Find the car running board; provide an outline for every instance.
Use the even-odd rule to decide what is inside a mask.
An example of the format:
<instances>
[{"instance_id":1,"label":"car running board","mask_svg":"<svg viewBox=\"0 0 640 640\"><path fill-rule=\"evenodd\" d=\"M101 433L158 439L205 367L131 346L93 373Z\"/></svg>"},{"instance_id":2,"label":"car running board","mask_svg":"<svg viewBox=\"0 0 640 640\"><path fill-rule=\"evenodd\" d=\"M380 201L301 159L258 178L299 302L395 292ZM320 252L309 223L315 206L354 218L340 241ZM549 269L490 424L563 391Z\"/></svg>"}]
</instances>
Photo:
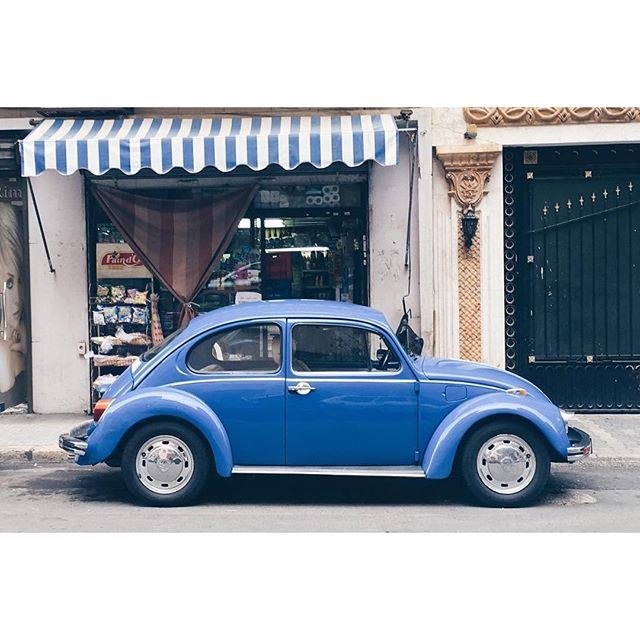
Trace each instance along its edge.
<instances>
[{"instance_id":1,"label":"car running board","mask_svg":"<svg viewBox=\"0 0 640 640\"><path fill-rule=\"evenodd\" d=\"M346 476L403 477L425 477L424 469L420 466L415 465L399 466L269 466L247 465L235 465L232 469L232 474L280 474Z\"/></svg>"}]
</instances>

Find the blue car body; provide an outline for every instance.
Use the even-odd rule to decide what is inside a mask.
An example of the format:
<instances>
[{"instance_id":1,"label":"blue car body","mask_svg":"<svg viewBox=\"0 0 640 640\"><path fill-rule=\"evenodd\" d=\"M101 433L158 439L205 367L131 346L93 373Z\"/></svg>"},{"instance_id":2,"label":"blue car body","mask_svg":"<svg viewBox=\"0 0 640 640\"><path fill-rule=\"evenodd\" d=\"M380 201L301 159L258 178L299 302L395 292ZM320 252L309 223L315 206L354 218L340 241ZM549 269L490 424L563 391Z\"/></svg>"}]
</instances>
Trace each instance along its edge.
<instances>
[{"instance_id":1,"label":"blue car body","mask_svg":"<svg viewBox=\"0 0 640 640\"><path fill-rule=\"evenodd\" d=\"M147 361L141 360L123 373L104 395L113 400L98 422L90 423L84 454L75 458L80 465L91 465L115 458L129 431L152 420L166 417L198 429L210 445L218 474L227 476L240 467L354 466L381 467L405 467L413 465L427 477L437 479L449 476L461 441L474 426L496 416L507 416L535 427L545 438L553 461L566 461L571 458L567 426L559 409L533 384L499 368L463 361L408 356L383 315L374 309L346 303L298 300L247 303L227 307L199 316ZM291 360L292 327L304 323L345 325L373 330L384 338L401 364L393 371L335 373L295 372ZM187 353L200 339L217 331L267 320L281 328L283 358L278 372L243 373L223 372L195 373L186 364ZM302 381L314 385L315 393L304 396L288 393L288 388Z\"/></svg>"}]
</instances>

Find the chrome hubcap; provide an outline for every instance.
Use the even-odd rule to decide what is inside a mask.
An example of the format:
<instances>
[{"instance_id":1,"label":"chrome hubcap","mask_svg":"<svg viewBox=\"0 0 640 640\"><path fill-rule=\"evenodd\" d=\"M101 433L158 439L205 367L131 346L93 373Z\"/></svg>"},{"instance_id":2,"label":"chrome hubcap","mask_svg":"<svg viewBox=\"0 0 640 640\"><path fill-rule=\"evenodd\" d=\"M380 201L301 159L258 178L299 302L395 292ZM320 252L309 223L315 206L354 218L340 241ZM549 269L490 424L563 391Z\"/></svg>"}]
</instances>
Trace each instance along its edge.
<instances>
[{"instance_id":1,"label":"chrome hubcap","mask_svg":"<svg viewBox=\"0 0 640 640\"><path fill-rule=\"evenodd\" d=\"M521 438L510 434L501 434L492 437L481 446L477 458L477 472L483 484L496 493L507 495L517 493L521 491L530 484L534 477L536 468L535 454L529 444Z\"/></svg>"},{"instance_id":2,"label":"chrome hubcap","mask_svg":"<svg viewBox=\"0 0 640 640\"><path fill-rule=\"evenodd\" d=\"M191 451L184 441L172 435L159 435L150 439L141 446L136 457L136 470L139 480L147 489L159 494L170 494L178 491L188 484L193 472L193 457Z\"/></svg>"}]
</instances>

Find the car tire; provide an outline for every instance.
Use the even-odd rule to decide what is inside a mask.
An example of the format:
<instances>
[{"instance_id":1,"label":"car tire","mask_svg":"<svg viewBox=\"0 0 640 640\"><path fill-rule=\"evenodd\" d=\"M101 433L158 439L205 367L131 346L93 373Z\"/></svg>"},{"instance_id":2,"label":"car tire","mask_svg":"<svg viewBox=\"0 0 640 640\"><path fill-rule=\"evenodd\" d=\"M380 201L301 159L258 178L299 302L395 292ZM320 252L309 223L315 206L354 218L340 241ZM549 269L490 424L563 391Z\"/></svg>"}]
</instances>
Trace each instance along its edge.
<instances>
[{"instance_id":1,"label":"car tire","mask_svg":"<svg viewBox=\"0 0 640 640\"><path fill-rule=\"evenodd\" d=\"M124 483L137 501L152 506L168 507L173 506L183 506L194 503L202 492L214 468L213 459L208 445L201 436L192 429L180 423L165 421L160 421L147 424L135 430L122 451L121 467Z\"/></svg>"},{"instance_id":2,"label":"car tire","mask_svg":"<svg viewBox=\"0 0 640 640\"><path fill-rule=\"evenodd\" d=\"M487 423L472 431L463 444L461 452L459 470L466 488L476 502L482 505L492 507L522 507L533 503L542 495L548 480L550 471L550 456L548 447L542 435L533 428L505 418Z\"/></svg>"}]
</instances>

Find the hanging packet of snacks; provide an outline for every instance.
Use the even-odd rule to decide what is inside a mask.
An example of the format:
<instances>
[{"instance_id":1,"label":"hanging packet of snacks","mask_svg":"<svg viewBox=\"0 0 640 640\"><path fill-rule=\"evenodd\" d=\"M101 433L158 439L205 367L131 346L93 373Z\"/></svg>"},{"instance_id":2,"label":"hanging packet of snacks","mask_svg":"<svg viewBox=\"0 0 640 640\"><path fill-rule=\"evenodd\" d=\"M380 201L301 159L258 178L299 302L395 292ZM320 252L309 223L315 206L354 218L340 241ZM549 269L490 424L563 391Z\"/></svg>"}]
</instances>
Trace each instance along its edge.
<instances>
[{"instance_id":1,"label":"hanging packet of snacks","mask_svg":"<svg viewBox=\"0 0 640 640\"><path fill-rule=\"evenodd\" d=\"M105 325L105 320L104 313L100 311L93 311L92 314L93 324L96 325Z\"/></svg>"},{"instance_id":2,"label":"hanging packet of snacks","mask_svg":"<svg viewBox=\"0 0 640 640\"><path fill-rule=\"evenodd\" d=\"M130 306L116 306L117 322L120 323L127 323L131 322L131 316L132 314Z\"/></svg>"},{"instance_id":3,"label":"hanging packet of snacks","mask_svg":"<svg viewBox=\"0 0 640 640\"><path fill-rule=\"evenodd\" d=\"M131 322L135 324L147 324L147 309L144 307L132 307L132 315Z\"/></svg>"},{"instance_id":4,"label":"hanging packet of snacks","mask_svg":"<svg viewBox=\"0 0 640 640\"><path fill-rule=\"evenodd\" d=\"M112 336L106 336L99 346L99 352L102 354L107 354L111 352L116 342L116 338Z\"/></svg>"},{"instance_id":5,"label":"hanging packet of snacks","mask_svg":"<svg viewBox=\"0 0 640 640\"><path fill-rule=\"evenodd\" d=\"M102 311L104 318L105 324L115 324L117 321L117 312L116 307L105 307Z\"/></svg>"},{"instance_id":6,"label":"hanging packet of snacks","mask_svg":"<svg viewBox=\"0 0 640 640\"><path fill-rule=\"evenodd\" d=\"M119 302L124 300L126 294L126 290L124 286L118 285L114 285L110 287L111 297L113 302Z\"/></svg>"},{"instance_id":7,"label":"hanging packet of snacks","mask_svg":"<svg viewBox=\"0 0 640 640\"><path fill-rule=\"evenodd\" d=\"M109 295L110 291L108 286L106 286L98 284L97 287L97 297L100 299L106 299Z\"/></svg>"},{"instance_id":8,"label":"hanging packet of snacks","mask_svg":"<svg viewBox=\"0 0 640 640\"><path fill-rule=\"evenodd\" d=\"M147 291L140 291L136 289L127 289L127 297L125 301L130 304L146 304L147 300Z\"/></svg>"}]
</instances>

